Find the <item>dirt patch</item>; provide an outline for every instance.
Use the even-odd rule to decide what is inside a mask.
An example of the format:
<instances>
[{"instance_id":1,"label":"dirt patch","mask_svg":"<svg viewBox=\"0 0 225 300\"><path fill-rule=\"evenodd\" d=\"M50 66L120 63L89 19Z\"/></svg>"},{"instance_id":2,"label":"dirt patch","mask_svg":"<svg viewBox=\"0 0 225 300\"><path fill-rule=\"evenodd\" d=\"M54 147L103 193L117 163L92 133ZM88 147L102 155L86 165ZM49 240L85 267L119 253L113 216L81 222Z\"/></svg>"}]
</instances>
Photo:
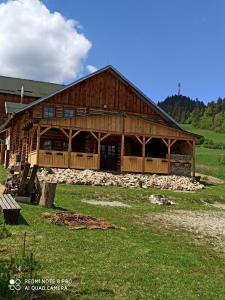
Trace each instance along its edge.
<instances>
[{"instance_id":1,"label":"dirt patch","mask_svg":"<svg viewBox=\"0 0 225 300\"><path fill-rule=\"evenodd\" d=\"M118 228L117 226L113 224L109 224L104 218L97 218L86 215L80 213L70 212L61 212L51 213L45 212L41 214L43 215L42 216L49 219L53 224L60 225L65 225L69 226L70 229L86 229L84 228L92 229L100 229L104 230L109 229L114 229Z\"/></svg>"},{"instance_id":2,"label":"dirt patch","mask_svg":"<svg viewBox=\"0 0 225 300\"><path fill-rule=\"evenodd\" d=\"M95 205L105 206L120 207L130 207L130 205L117 201L107 201L101 200L103 201L95 200L82 200L82 202Z\"/></svg>"},{"instance_id":3,"label":"dirt patch","mask_svg":"<svg viewBox=\"0 0 225 300\"><path fill-rule=\"evenodd\" d=\"M221 179L213 176L209 176L204 174L198 173L196 173L196 176L201 176L202 179L206 178L206 181L209 183L217 185L218 184L224 184L224 180Z\"/></svg>"},{"instance_id":4,"label":"dirt patch","mask_svg":"<svg viewBox=\"0 0 225 300\"><path fill-rule=\"evenodd\" d=\"M181 210L165 213L151 213L146 216L146 221L153 222L158 221L163 226L167 228L173 228L174 226L180 228L185 229L194 233L201 237L210 238L212 243L214 247L221 250L225 253L225 212L219 211L190 211Z\"/></svg>"},{"instance_id":5,"label":"dirt patch","mask_svg":"<svg viewBox=\"0 0 225 300\"><path fill-rule=\"evenodd\" d=\"M225 204L224 203L216 202L210 205L212 205L212 206L217 208L224 209L225 209Z\"/></svg>"}]
</instances>

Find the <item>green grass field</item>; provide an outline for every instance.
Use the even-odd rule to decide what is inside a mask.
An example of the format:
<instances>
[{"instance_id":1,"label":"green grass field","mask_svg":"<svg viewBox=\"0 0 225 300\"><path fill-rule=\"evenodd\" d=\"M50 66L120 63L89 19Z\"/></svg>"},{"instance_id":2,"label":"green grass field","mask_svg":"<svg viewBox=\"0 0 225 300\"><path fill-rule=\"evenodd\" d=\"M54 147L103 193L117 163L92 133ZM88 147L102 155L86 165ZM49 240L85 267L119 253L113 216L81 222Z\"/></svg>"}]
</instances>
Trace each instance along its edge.
<instances>
[{"instance_id":1,"label":"green grass field","mask_svg":"<svg viewBox=\"0 0 225 300\"><path fill-rule=\"evenodd\" d=\"M56 201L58 211L65 209L105 218L112 223L118 225L122 229L106 230L71 230L64 226L50 224L48 220L41 216L42 211L53 211L34 205L23 204L21 225L8 226L13 236L0 240L0 262L4 263L9 261L10 256L22 252L23 234L27 231L27 250L32 251L38 263L36 278L72 279L72 285L70 290L66 292L37 293L40 299L169 299L225 299L225 263L224 258L221 254L214 251L211 246L203 241L197 245L191 234L181 230L174 233L156 223L154 227L141 221L145 215L152 212L161 212L176 209L207 210L212 208L203 205L202 201L212 202L219 200L225 202L225 194L224 185L213 186L209 185L205 190L194 193L187 193L167 191L160 192L171 197L176 203L175 207L155 206L149 203L148 198L151 193L159 193L160 190L129 189L110 187L73 186L69 185L58 185ZM99 207L82 202L82 199L98 199L100 198L115 199L130 205L130 208L118 207ZM14 296L6 299L18 299Z\"/></svg>"},{"instance_id":2,"label":"green grass field","mask_svg":"<svg viewBox=\"0 0 225 300\"><path fill-rule=\"evenodd\" d=\"M58 185L56 197L56 209L47 209L34 205L22 204L22 215L19 225L7 226L12 235L4 239L0 239L0 299L33 299L27 291L26 296L13 292L9 293L7 288L1 291L1 280L5 279L1 275L1 266L9 265L10 257L21 253L23 246L23 234L27 233L26 249L34 254L37 264L37 269L33 275L34 278L43 278L66 279L72 280L72 285L68 291L41 291L35 292L35 299L151 299L165 300L184 299L190 300L201 299L208 300L225 300L225 255L215 250L207 239L202 239L196 243L195 235L180 228L174 231L164 226L159 222L153 224L144 222L146 214L157 212L166 212L176 210L217 210L211 206L204 205L204 202L212 203L218 201L225 203L225 184L214 185L207 183L204 190L197 192L176 192L153 189L128 189L113 187L101 187L62 185ZM62 210L75 211L93 216L106 218L110 223L118 225L120 229L100 230L71 230L67 227L51 224L48 220L41 216L41 212L62 211ZM225 179L225 166L220 164L218 158L224 151L197 147L196 151L197 161L197 171L206 174ZM130 205L132 207L104 207L92 205L82 202L83 199L100 199L105 198L110 201L117 200ZM148 198L150 194L164 194L176 202L176 206L155 206L149 203ZM7 172L0 167L0 182L4 181ZM221 142L222 138L219 134L215 135L211 134L216 142ZM14 272L11 276L16 277L21 275ZM0 223L4 220L0 216Z\"/></svg>"},{"instance_id":3,"label":"green grass field","mask_svg":"<svg viewBox=\"0 0 225 300\"><path fill-rule=\"evenodd\" d=\"M202 146L197 146L196 149L196 171L200 173L217 177L224 179L225 179L225 164L221 164L220 160L221 156L225 156L225 150L217 149L212 149L206 148ZM182 127L187 130L194 133L204 136L207 139L211 139L215 143L225 143L225 134L213 132L214 131L193 128L192 126L187 124L183 124Z\"/></svg>"},{"instance_id":4,"label":"green grass field","mask_svg":"<svg viewBox=\"0 0 225 300\"><path fill-rule=\"evenodd\" d=\"M225 143L225 133L218 133L211 130L208 130L195 128L190 124L182 124L182 127L186 130L190 132L192 132L196 134L201 135L205 137L205 139L213 140L214 143Z\"/></svg>"}]
</instances>

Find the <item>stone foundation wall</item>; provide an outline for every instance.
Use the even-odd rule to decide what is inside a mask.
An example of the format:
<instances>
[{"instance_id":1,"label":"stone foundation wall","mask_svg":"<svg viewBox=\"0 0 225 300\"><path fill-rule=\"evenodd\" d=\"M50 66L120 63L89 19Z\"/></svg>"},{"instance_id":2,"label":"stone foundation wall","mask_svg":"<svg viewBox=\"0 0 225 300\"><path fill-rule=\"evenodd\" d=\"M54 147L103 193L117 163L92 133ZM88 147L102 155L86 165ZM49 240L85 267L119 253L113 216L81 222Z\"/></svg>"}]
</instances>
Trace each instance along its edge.
<instances>
[{"instance_id":1,"label":"stone foundation wall","mask_svg":"<svg viewBox=\"0 0 225 300\"><path fill-rule=\"evenodd\" d=\"M171 163L171 174L182 176L191 176L191 163L179 163L173 162L175 163Z\"/></svg>"}]
</instances>

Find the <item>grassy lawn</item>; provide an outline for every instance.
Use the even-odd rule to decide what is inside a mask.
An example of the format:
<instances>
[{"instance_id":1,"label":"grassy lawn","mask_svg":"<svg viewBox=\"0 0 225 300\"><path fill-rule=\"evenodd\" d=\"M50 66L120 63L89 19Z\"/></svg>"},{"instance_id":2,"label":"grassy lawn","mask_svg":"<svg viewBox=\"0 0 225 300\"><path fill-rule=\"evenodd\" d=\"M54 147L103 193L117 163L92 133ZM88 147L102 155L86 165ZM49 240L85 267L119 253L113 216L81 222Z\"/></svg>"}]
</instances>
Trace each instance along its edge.
<instances>
[{"instance_id":1,"label":"grassy lawn","mask_svg":"<svg viewBox=\"0 0 225 300\"><path fill-rule=\"evenodd\" d=\"M206 148L202 146L197 146L196 149L196 171L203 174L214 176L220 178L225 179L225 164L221 164L220 160L220 156L225 155L225 150L217 149L212 149ZM225 134L219 133L217 133L213 131L193 128L192 125L187 124L183 124L182 127L187 130L194 133L204 136L207 139L213 140L214 143L225 143Z\"/></svg>"},{"instance_id":2,"label":"grassy lawn","mask_svg":"<svg viewBox=\"0 0 225 300\"><path fill-rule=\"evenodd\" d=\"M193 234L180 230L174 232L157 223L152 225L143 221L146 214L150 213L184 209L189 210L211 210L213 207L203 205L203 201L211 203L215 201L225 202L225 184L219 185L213 185L207 184L204 190L193 193L162 191L155 189L128 189L113 187L102 187L58 185L56 198L57 210L42 208L35 205L22 204L22 217L18 226L7 226L13 235L5 239L0 239L0 265L10 261L10 256L21 253L22 249L24 232L27 232L27 250L32 251L39 265L34 278L72 279L72 285L70 290L66 292L37 292L38 299L172 299L225 299L225 264L224 255L215 251L209 243L203 240L197 244ZM91 215L97 217L104 217L111 223L118 225L121 229L99 230L71 230L67 227L52 224L40 214L45 211L61 211L62 209ZM219 156L224 154L224 150L209 149L201 147L196 147L197 172L225 179L225 166L219 163ZM170 207L153 206L148 200L149 195L159 193L169 196L177 205ZM83 199L88 200L102 198L114 201L120 201L130 205L132 207L101 207L82 202ZM224 142L225 135L217 134L207 131L198 130L194 132L218 142ZM6 171L0 167L0 182L4 182ZM15 296L6 299L23 299ZM0 224L3 219L0 215ZM192 127L186 130L192 131Z\"/></svg>"},{"instance_id":3,"label":"grassy lawn","mask_svg":"<svg viewBox=\"0 0 225 300\"><path fill-rule=\"evenodd\" d=\"M51 224L41 216L42 211L53 211L33 205L22 204L22 217L27 223L9 227L13 236L0 240L0 262L8 261L10 256L21 251L23 242L22 238L25 231L27 232L27 249L33 252L39 266L36 278L73 279L72 288L69 293L63 292L54 293L54 299L183 299L225 299L225 264L224 257L204 243L197 245L190 234L181 231L171 232L160 226L160 223L155 226L151 226L141 222L143 216L147 213L165 211L176 209L211 209L202 204L202 200L210 202L218 200L225 202L225 192L224 185L215 186L211 185L201 192L193 193L186 193L156 190L128 189L112 187L102 187L58 185L56 200L57 210L66 209L105 218L112 223L118 225L122 229L106 230L71 230L67 227ZM82 202L82 199L98 199L100 198L115 199L130 205L132 207L104 207L92 205ZM167 207L155 206L149 203L148 198L151 193L162 193L171 197L177 204L173 207ZM43 294L39 299L50 299L50 296L44 298Z\"/></svg>"},{"instance_id":4,"label":"grassy lawn","mask_svg":"<svg viewBox=\"0 0 225 300\"><path fill-rule=\"evenodd\" d=\"M195 128L190 124L182 124L182 127L186 130L193 133L201 135L205 137L205 139L213 140L214 143L225 143L225 133L218 133L211 130L208 130Z\"/></svg>"}]
</instances>

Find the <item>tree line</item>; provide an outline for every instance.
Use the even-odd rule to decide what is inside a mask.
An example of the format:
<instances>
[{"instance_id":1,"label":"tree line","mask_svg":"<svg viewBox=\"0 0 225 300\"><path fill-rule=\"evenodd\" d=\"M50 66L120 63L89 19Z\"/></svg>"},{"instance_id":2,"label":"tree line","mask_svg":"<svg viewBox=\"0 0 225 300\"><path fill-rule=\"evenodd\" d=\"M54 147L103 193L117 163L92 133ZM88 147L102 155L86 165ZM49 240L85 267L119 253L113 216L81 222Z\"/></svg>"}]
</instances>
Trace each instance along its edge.
<instances>
[{"instance_id":1,"label":"tree line","mask_svg":"<svg viewBox=\"0 0 225 300\"><path fill-rule=\"evenodd\" d=\"M173 95L168 97L163 101L157 104L163 109L177 121L180 123L192 124L196 128L206 129L213 130L217 132L225 133L225 99L219 98L215 101L212 101L205 105L203 101L199 101L198 99L194 100L188 97L181 95Z\"/></svg>"}]
</instances>

